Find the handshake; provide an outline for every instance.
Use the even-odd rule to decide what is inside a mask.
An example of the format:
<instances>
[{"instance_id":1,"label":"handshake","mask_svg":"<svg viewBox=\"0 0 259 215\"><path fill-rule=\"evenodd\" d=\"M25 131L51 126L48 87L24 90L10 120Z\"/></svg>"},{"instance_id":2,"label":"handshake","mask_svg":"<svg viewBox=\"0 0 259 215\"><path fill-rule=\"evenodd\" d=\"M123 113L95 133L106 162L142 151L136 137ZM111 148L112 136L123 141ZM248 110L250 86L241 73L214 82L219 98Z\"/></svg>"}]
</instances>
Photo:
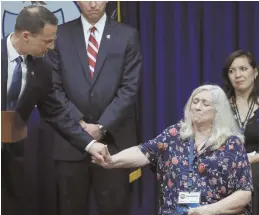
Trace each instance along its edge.
<instances>
[{"instance_id":1,"label":"handshake","mask_svg":"<svg viewBox=\"0 0 259 215\"><path fill-rule=\"evenodd\" d=\"M99 142L96 142L92 144L88 150L88 151L92 156L92 163L98 164L99 165L105 168L107 168L111 167L112 159L112 157L109 152L107 146ZM87 123L82 120L79 122L83 129L87 132L97 141L99 141L102 137L102 135L99 127L98 124L91 124Z\"/></svg>"},{"instance_id":2,"label":"handshake","mask_svg":"<svg viewBox=\"0 0 259 215\"><path fill-rule=\"evenodd\" d=\"M90 158L92 158L91 162L98 165L103 167L104 168L112 168L112 166L113 162L112 157L109 152L108 149L107 145L101 144L103 143L95 142L89 149L89 153L93 156Z\"/></svg>"}]
</instances>

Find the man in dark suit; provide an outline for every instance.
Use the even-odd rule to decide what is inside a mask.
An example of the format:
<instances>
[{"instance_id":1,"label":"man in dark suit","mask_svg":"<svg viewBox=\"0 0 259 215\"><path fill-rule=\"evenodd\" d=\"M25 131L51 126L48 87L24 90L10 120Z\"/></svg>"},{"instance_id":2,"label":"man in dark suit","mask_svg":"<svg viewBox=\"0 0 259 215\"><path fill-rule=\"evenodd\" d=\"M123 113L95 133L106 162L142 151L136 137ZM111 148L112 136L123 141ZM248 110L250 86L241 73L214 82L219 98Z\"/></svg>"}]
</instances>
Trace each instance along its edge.
<instances>
[{"instance_id":1,"label":"man in dark suit","mask_svg":"<svg viewBox=\"0 0 259 215\"><path fill-rule=\"evenodd\" d=\"M77 122L71 112L73 109L70 104L55 98L57 97L56 90L52 85L52 70L42 58L47 51L54 48L54 40L56 39L57 25L57 18L48 10L44 7L38 6L30 6L23 9L17 17L15 28L15 32L2 39L1 56L1 111L9 110L18 112L26 123L36 104L42 118L46 120L59 134L69 141L74 151L86 156L88 152L101 158L101 151L105 145L98 143L80 126L80 118ZM2 159L3 187L2 206L11 205L4 203L6 199L11 196L13 201L20 204L21 207L14 205L2 211L6 214L24 214L21 210L23 194L23 183L24 141L11 144L2 144ZM59 89L62 87L60 83Z\"/></svg>"},{"instance_id":2,"label":"man in dark suit","mask_svg":"<svg viewBox=\"0 0 259 215\"><path fill-rule=\"evenodd\" d=\"M93 138L107 144L110 151L116 153L126 148L137 144L136 129L136 114L135 110L137 93L139 89L142 60L137 30L112 20L107 17L105 12L106 2L98 1L83 1L78 3L82 12L81 17L59 26L55 49L47 54L55 72L54 81L59 93L58 97L62 103L67 102L71 103L73 115L78 120L83 117L82 125ZM98 210L100 215L129 215L130 196L129 171L123 169L111 170L106 170L91 164L84 154L76 150L63 139L55 137L54 156L58 182L58 199L59 215L84 215L89 214L87 205L89 188L93 187ZM58 88L62 81L63 88Z\"/></svg>"}]
</instances>

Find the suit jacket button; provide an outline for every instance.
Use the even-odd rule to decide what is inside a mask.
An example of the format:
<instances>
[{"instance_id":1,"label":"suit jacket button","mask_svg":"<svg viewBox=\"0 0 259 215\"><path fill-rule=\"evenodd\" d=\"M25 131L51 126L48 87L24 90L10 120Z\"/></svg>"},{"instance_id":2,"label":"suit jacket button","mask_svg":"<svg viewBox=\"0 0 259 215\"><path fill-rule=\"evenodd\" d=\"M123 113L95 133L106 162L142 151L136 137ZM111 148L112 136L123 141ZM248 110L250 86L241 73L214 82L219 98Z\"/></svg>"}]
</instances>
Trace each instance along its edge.
<instances>
[{"instance_id":1,"label":"suit jacket button","mask_svg":"<svg viewBox=\"0 0 259 215\"><path fill-rule=\"evenodd\" d=\"M92 115L89 115L89 119L91 120L92 119Z\"/></svg>"},{"instance_id":2,"label":"suit jacket button","mask_svg":"<svg viewBox=\"0 0 259 215\"><path fill-rule=\"evenodd\" d=\"M93 97L94 96L94 92L91 92L90 96Z\"/></svg>"}]
</instances>

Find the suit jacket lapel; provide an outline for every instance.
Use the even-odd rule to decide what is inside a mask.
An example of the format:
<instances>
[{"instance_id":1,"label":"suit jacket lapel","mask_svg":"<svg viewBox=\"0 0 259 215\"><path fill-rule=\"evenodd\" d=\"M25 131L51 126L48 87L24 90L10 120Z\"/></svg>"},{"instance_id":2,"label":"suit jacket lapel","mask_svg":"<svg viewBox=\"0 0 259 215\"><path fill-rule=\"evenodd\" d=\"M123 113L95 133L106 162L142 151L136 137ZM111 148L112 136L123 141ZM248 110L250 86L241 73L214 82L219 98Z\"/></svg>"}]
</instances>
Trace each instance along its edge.
<instances>
[{"instance_id":1,"label":"suit jacket lapel","mask_svg":"<svg viewBox=\"0 0 259 215\"><path fill-rule=\"evenodd\" d=\"M93 85L96 80L101 70L103 64L107 56L107 53L109 49L110 44L112 39L115 38L114 31L112 31L113 26L114 28L115 23L111 22L111 21L107 16L107 19L103 33L101 41L98 52L96 63L93 80Z\"/></svg>"},{"instance_id":2,"label":"suit jacket lapel","mask_svg":"<svg viewBox=\"0 0 259 215\"><path fill-rule=\"evenodd\" d=\"M92 79L90 75L90 71L88 62L88 58L87 54L85 41L83 29L80 17L75 24L73 31L71 31L72 36L73 40L72 40L74 43L80 60L84 70L84 74L90 85L92 81Z\"/></svg>"},{"instance_id":3,"label":"suit jacket lapel","mask_svg":"<svg viewBox=\"0 0 259 215\"><path fill-rule=\"evenodd\" d=\"M1 61L1 110L6 110L7 94L7 88L8 70L8 64L7 47L7 37L3 39L2 38L1 45L2 45L2 49L1 54L2 54Z\"/></svg>"}]
</instances>

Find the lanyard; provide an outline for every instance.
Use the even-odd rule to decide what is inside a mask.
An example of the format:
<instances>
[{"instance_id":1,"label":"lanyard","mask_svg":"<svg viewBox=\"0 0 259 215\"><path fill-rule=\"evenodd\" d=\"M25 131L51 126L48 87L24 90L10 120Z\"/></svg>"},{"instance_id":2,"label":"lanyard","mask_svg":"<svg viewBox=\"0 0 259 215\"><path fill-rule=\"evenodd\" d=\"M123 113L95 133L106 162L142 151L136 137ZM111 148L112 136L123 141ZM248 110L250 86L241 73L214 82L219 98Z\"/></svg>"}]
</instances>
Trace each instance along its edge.
<instances>
[{"instance_id":1,"label":"lanyard","mask_svg":"<svg viewBox=\"0 0 259 215\"><path fill-rule=\"evenodd\" d=\"M238 124L239 127L244 134L245 128L246 126L248 121L250 118L254 108L255 102L253 101L250 105L247 115L244 122L242 124L242 122L239 112L236 102L233 102L234 109L236 114L236 120Z\"/></svg>"},{"instance_id":2,"label":"lanyard","mask_svg":"<svg viewBox=\"0 0 259 215\"><path fill-rule=\"evenodd\" d=\"M189 193L193 187L193 181L192 179L194 170L193 168L194 152L194 141L192 138L190 141L190 150L188 158L189 160L189 168L188 181L188 185Z\"/></svg>"}]
</instances>

